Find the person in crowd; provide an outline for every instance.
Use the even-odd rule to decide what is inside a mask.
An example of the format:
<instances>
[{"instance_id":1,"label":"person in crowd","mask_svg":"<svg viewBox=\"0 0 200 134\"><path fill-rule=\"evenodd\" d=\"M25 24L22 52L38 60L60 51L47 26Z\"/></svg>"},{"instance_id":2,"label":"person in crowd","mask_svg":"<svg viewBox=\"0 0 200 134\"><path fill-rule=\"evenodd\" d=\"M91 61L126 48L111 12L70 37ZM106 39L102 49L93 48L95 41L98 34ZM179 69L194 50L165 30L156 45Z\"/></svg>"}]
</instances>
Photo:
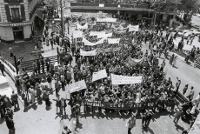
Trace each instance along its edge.
<instances>
[{"instance_id":1,"label":"person in crowd","mask_svg":"<svg viewBox=\"0 0 200 134\"><path fill-rule=\"evenodd\" d=\"M176 126L180 118L183 114L183 110L181 109L176 109L176 113L175 113L173 121L175 124Z\"/></svg>"},{"instance_id":2,"label":"person in crowd","mask_svg":"<svg viewBox=\"0 0 200 134\"><path fill-rule=\"evenodd\" d=\"M72 107L72 111L74 112L76 120L76 125L80 124L79 123L79 119L80 111L80 105L78 103Z\"/></svg>"},{"instance_id":3,"label":"person in crowd","mask_svg":"<svg viewBox=\"0 0 200 134\"><path fill-rule=\"evenodd\" d=\"M192 100L194 96L194 90L192 85L191 88L191 89L188 96L187 97L189 101L193 101Z\"/></svg>"},{"instance_id":4,"label":"person in crowd","mask_svg":"<svg viewBox=\"0 0 200 134\"><path fill-rule=\"evenodd\" d=\"M45 59L46 71L47 72L51 71L48 69L50 69L50 65L51 63L49 57L48 57Z\"/></svg>"},{"instance_id":5,"label":"person in crowd","mask_svg":"<svg viewBox=\"0 0 200 134\"><path fill-rule=\"evenodd\" d=\"M61 86L60 82L56 77L55 82L55 86L56 96L60 95L58 94L60 90Z\"/></svg>"},{"instance_id":6,"label":"person in crowd","mask_svg":"<svg viewBox=\"0 0 200 134\"><path fill-rule=\"evenodd\" d=\"M126 123L126 127L128 128L128 134L131 134L131 130L136 126L136 119L135 115L132 114L130 118L128 119Z\"/></svg>"},{"instance_id":7,"label":"person in crowd","mask_svg":"<svg viewBox=\"0 0 200 134\"><path fill-rule=\"evenodd\" d=\"M29 93L31 97L31 103L34 104L35 102L35 98L36 94L33 86L31 85L29 89L28 90Z\"/></svg>"},{"instance_id":8,"label":"person in crowd","mask_svg":"<svg viewBox=\"0 0 200 134\"><path fill-rule=\"evenodd\" d=\"M18 97L17 93L16 93L13 91L12 90L11 100L14 106L14 110L17 110L15 109L19 108Z\"/></svg>"},{"instance_id":9,"label":"person in crowd","mask_svg":"<svg viewBox=\"0 0 200 134\"><path fill-rule=\"evenodd\" d=\"M57 99L53 99L55 102L56 100L56 111L57 115L59 113L61 113L61 102L60 96L57 96ZM58 112L58 108L60 111L60 112Z\"/></svg>"},{"instance_id":10,"label":"person in crowd","mask_svg":"<svg viewBox=\"0 0 200 134\"><path fill-rule=\"evenodd\" d=\"M14 126L14 122L13 119L12 119L7 116L6 116L5 120L6 118L6 124L9 130L9 133L13 133L15 128Z\"/></svg>"},{"instance_id":11,"label":"person in crowd","mask_svg":"<svg viewBox=\"0 0 200 134\"><path fill-rule=\"evenodd\" d=\"M186 84L183 89L183 95L185 95L185 93L186 93L188 88L188 84Z\"/></svg>"}]
</instances>

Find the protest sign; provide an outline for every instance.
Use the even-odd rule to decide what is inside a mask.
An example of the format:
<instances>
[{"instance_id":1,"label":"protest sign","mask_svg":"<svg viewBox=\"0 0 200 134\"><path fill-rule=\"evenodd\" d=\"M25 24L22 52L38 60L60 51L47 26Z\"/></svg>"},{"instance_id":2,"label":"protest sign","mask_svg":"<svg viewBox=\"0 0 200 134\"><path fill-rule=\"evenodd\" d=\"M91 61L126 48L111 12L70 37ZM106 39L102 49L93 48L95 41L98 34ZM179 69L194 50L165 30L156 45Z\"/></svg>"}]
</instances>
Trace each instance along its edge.
<instances>
[{"instance_id":1,"label":"protest sign","mask_svg":"<svg viewBox=\"0 0 200 134\"><path fill-rule=\"evenodd\" d=\"M105 34L107 32L103 31L91 31L90 34L90 36L98 36L102 34Z\"/></svg>"},{"instance_id":2,"label":"protest sign","mask_svg":"<svg viewBox=\"0 0 200 134\"><path fill-rule=\"evenodd\" d=\"M76 38L83 37L83 32L79 30L75 30L73 33L73 38Z\"/></svg>"},{"instance_id":3,"label":"protest sign","mask_svg":"<svg viewBox=\"0 0 200 134\"><path fill-rule=\"evenodd\" d=\"M95 56L96 54L96 50L89 51L85 51L81 49L80 50L80 55L83 56Z\"/></svg>"},{"instance_id":4,"label":"protest sign","mask_svg":"<svg viewBox=\"0 0 200 134\"><path fill-rule=\"evenodd\" d=\"M120 40L120 38L108 38L108 44L115 44L115 43L119 44Z\"/></svg>"},{"instance_id":5,"label":"protest sign","mask_svg":"<svg viewBox=\"0 0 200 134\"><path fill-rule=\"evenodd\" d=\"M129 32L132 31L139 31L139 25L134 25L136 26L129 26Z\"/></svg>"},{"instance_id":6,"label":"protest sign","mask_svg":"<svg viewBox=\"0 0 200 134\"><path fill-rule=\"evenodd\" d=\"M105 69L97 72L93 72L92 81L93 82L100 79L106 78L107 76L106 70Z\"/></svg>"},{"instance_id":7,"label":"protest sign","mask_svg":"<svg viewBox=\"0 0 200 134\"><path fill-rule=\"evenodd\" d=\"M128 59L128 63L132 65L135 65L139 63L143 60L143 58L139 59L134 59L129 56Z\"/></svg>"},{"instance_id":8,"label":"protest sign","mask_svg":"<svg viewBox=\"0 0 200 134\"><path fill-rule=\"evenodd\" d=\"M77 92L87 88L86 85L85 80L81 80L83 81L79 81L71 84L66 87L69 89L70 93Z\"/></svg>"},{"instance_id":9,"label":"protest sign","mask_svg":"<svg viewBox=\"0 0 200 134\"><path fill-rule=\"evenodd\" d=\"M89 41L83 37L82 43L83 41L84 43L84 45L92 46L96 46L95 45L104 43L104 39L105 40L108 38L103 38L100 40L94 43L93 43Z\"/></svg>"},{"instance_id":10,"label":"protest sign","mask_svg":"<svg viewBox=\"0 0 200 134\"><path fill-rule=\"evenodd\" d=\"M77 29L88 29L88 23L86 23L86 24L82 26L78 23L77 24Z\"/></svg>"},{"instance_id":11,"label":"protest sign","mask_svg":"<svg viewBox=\"0 0 200 134\"><path fill-rule=\"evenodd\" d=\"M100 34L96 36L99 38L103 38L112 37L112 33L107 33L109 34L103 33L105 34Z\"/></svg>"},{"instance_id":12,"label":"protest sign","mask_svg":"<svg viewBox=\"0 0 200 134\"><path fill-rule=\"evenodd\" d=\"M116 22L118 20L115 18L97 18L97 22Z\"/></svg>"},{"instance_id":13,"label":"protest sign","mask_svg":"<svg viewBox=\"0 0 200 134\"><path fill-rule=\"evenodd\" d=\"M111 74L111 80L113 85L117 85L128 84L132 84L141 83L142 81L142 76L123 76Z\"/></svg>"}]
</instances>

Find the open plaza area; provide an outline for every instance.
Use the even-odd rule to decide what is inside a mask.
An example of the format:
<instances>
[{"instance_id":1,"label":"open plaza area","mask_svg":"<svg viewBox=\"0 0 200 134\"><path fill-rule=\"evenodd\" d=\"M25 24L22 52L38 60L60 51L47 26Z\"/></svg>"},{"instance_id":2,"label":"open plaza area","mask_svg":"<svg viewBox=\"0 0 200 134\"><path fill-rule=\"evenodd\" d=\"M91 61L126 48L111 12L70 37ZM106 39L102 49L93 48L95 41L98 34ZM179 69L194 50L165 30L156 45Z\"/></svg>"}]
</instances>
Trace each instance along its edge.
<instances>
[{"instance_id":1,"label":"open plaza area","mask_svg":"<svg viewBox=\"0 0 200 134\"><path fill-rule=\"evenodd\" d=\"M95 1L80 0L74 1L56 0L44 1L40 0L20 1L0 1L0 3L5 4L5 9L6 17L0 15L4 20L0 25L0 35L1 39L0 46L1 51L0 60L0 134L121 134L196 134L200 133L199 124L200 116L199 112L200 94L200 28L200 19L199 15L191 15L191 12L175 14L176 8L170 9L169 13L163 14L160 7L158 10L155 6L167 5L167 2L143 1L132 1L124 0L119 2L110 0ZM16 21L18 15L23 17ZM187 23L189 17L192 23ZM13 14L19 10L20 14Z\"/></svg>"}]
</instances>

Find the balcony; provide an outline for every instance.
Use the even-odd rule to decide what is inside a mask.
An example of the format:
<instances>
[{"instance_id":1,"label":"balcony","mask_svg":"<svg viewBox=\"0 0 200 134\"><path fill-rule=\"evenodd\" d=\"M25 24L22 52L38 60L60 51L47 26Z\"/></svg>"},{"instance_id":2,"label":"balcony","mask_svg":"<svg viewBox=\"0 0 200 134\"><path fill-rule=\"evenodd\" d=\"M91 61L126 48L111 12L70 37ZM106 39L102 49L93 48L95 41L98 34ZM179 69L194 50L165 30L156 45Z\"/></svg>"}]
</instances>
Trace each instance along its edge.
<instances>
[{"instance_id":1,"label":"balcony","mask_svg":"<svg viewBox=\"0 0 200 134\"><path fill-rule=\"evenodd\" d=\"M4 2L6 2L10 4L18 4L24 1L22 0L4 0Z\"/></svg>"}]
</instances>

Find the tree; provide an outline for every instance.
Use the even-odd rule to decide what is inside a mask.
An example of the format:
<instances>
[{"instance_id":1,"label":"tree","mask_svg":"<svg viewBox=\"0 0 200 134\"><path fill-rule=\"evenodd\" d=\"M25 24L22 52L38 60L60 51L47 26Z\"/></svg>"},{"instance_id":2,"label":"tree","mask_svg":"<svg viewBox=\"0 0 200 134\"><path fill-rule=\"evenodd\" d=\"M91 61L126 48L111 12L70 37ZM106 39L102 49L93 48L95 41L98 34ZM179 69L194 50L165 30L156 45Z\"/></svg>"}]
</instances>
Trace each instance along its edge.
<instances>
[{"instance_id":1,"label":"tree","mask_svg":"<svg viewBox=\"0 0 200 134\"><path fill-rule=\"evenodd\" d=\"M178 7L179 10L188 12L191 11L197 11L199 3L199 1L197 0L181 0L181 3Z\"/></svg>"},{"instance_id":2,"label":"tree","mask_svg":"<svg viewBox=\"0 0 200 134\"><path fill-rule=\"evenodd\" d=\"M58 9L59 4L58 0L51 0L51 2L50 2L53 6L54 11L55 10Z\"/></svg>"}]
</instances>

